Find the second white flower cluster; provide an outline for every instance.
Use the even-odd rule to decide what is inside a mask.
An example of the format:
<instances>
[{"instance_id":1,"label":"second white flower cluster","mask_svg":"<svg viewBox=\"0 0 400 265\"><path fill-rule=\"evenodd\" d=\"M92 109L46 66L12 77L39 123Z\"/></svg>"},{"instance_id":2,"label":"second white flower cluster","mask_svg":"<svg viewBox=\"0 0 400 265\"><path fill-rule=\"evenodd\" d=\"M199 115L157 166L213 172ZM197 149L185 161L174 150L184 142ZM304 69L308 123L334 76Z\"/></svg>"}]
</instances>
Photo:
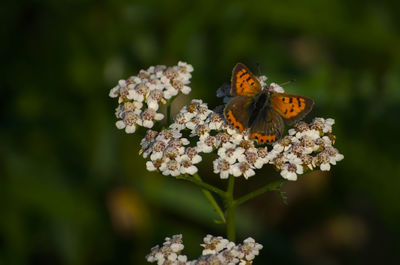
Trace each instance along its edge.
<instances>
[{"instance_id":1,"label":"second white flower cluster","mask_svg":"<svg viewBox=\"0 0 400 265\"><path fill-rule=\"evenodd\" d=\"M187 256L180 254L184 247L182 239L182 235L173 235L175 236L165 238L165 241L161 247L157 245L151 249L151 253L146 256L147 261L152 263L157 261L157 265L165 265L167 264L182 265L209 264L250 265L263 247L262 245L255 242L253 238L248 238L243 241L243 244L236 245L228 240L221 237L215 237L211 235L207 235L204 239L204 244L200 244L203 248L202 255L197 259L188 261Z\"/></svg>"}]
</instances>

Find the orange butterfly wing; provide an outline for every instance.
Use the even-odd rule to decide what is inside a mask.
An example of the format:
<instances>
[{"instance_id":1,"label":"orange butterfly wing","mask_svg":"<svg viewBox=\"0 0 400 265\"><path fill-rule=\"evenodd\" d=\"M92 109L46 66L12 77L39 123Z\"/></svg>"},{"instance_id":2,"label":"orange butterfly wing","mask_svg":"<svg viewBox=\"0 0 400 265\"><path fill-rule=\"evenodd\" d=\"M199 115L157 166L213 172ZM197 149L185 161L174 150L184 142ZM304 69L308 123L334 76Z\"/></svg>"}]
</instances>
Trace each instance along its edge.
<instances>
[{"instance_id":1,"label":"orange butterfly wing","mask_svg":"<svg viewBox=\"0 0 400 265\"><path fill-rule=\"evenodd\" d=\"M283 133L284 127L284 120L278 112L271 108L264 108L260 110L260 111L254 121L251 125L250 134L250 139L256 139L258 143L271 143L275 141L281 137Z\"/></svg>"},{"instance_id":2,"label":"orange butterfly wing","mask_svg":"<svg viewBox=\"0 0 400 265\"><path fill-rule=\"evenodd\" d=\"M234 128L236 128L241 132L248 127L249 116L246 110L246 109L250 103L251 98L244 96L235 96L226 106L224 110L225 119L227 120L230 125Z\"/></svg>"},{"instance_id":3,"label":"orange butterfly wing","mask_svg":"<svg viewBox=\"0 0 400 265\"><path fill-rule=\"evenodd\" d=\"M231 84L231 95L234 96L240 95L247 96L253 96L262 90L260 82L258 80L253 74L245 65L241 63L237 63L234 68L233 70Z\"/></svg>"},{"instance_id":4,"label":"orange butterfly wing","mask_svg":"<svg viewBox=\"0 0 400 265\"><path fill-rule=\"evenodd\" d=\"M313 106L314 102L312 99L304 96L295 95L283 93L273 93L271 96L271 106L290 124L302 119L304 117L310 112Z\"/></svg>"}]
</instances>

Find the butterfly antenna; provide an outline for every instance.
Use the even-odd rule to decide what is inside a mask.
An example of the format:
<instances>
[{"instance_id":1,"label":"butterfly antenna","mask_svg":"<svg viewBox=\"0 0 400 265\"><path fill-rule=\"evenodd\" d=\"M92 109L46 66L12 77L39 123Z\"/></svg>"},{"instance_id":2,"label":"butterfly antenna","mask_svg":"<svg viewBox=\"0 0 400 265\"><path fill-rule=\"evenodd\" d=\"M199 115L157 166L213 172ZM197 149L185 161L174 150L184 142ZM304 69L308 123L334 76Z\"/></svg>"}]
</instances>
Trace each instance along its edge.
<instances>
[{"instance_id":1,"label":"butterfly antenna","mask_svg":"<svg viewBox=\"0 0 400 265\"><path fill-rule=\"evenodd\" d=\"M292 80L284 82L284 83L279 84L279 86L284 86L288 84L296 82L296 79L292 79Z\"/></svg>"}]
</instances>

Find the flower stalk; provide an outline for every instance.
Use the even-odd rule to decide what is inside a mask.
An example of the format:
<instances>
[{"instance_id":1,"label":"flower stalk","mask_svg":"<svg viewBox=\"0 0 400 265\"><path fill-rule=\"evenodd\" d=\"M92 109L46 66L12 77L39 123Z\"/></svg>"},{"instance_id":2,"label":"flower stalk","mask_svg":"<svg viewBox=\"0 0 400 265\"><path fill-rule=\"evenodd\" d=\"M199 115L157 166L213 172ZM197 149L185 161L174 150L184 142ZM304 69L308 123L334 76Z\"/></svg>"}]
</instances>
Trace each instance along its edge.
<instances>
[{"instance_id":1,"label":"flower stalk","mask_svg":"<svg viewBox=\"0 0 400 265\"><path fill-rule=\"evenodd\" d=\"M221 208L210 191L206 189L202 189L202 191L205 196L211 204L219 216L221 220L216 222L220 223L226 223L226 220L223 212ZM204 183L201 178L198 174L194 174L193 177L193 178L198 180ZM216 193L219 194L221 196L225 197L226 195L227 194L220 192L222 193ZM211 184L210 186L212 186Z\"/></svg>"},{"instance_id":2,"label":"flower stalk","mask_svg":"<svg viewBox=\"0 0 400 265\"><path fill-rule=\"evenodd\" d=\"M175 177L178 179L180 179L189 181L199 186L204 189L215 193L219 195L220 197L225 198L225 196L226 196L224 191L216 187L205 182L201 180L201 179L197 174L197 177L192 177L184 175L180 175Z\"/></svg>"},{"instance_id":3,"label":"flower stalk","mask_svg":"<svg viewBox=\"0 0 400 265\"><path fill-rule=\"evenodd\" d=\"M226 192L218 188L203 181L197 172L193 177L181 175L176 177L177 179L181 179L189 181L197 185L202 188L203 193L214 209L217 213L221 220L217 222L226 224L226 235L229 240L234 242L236 237L235 228L235 212L237 207L246 202L269 191L280 191L282 184L286 181L282 180L277 180L268 184L241 197L237 199L234 199L234 186L235 178L231 175L228 181L228 186ZM212 192L219 195L222 200L224 200L225 214L211 193Z\"/></svg>"},{"instance_id":4,"label":"flower stalk","mask_svg":"<svg viewBox=\"0 0 400 265\"><path fill-rule=\"evenodd\" d=\"M233 175L229 177L228 185L225 202L226 206L226 232L228 240L235 242L235 236L236 238L235 229L235 211L236 207L234 203L234 183L235 179Z\"/></svg>"},{"instance_id":5,"label":"flower stalk","mask_svg":"<svg viewBox=\"0 0 400 265\"><path fill-rule=\"evenodd\" d=\"M236 207L252 199L269 191L280 191L281 189L281 187L284 182L284 180L278 180L263 186L265 187L260 188L241 197L235 200L234 199L233 205Z\"/></svg>"}]
</instances>

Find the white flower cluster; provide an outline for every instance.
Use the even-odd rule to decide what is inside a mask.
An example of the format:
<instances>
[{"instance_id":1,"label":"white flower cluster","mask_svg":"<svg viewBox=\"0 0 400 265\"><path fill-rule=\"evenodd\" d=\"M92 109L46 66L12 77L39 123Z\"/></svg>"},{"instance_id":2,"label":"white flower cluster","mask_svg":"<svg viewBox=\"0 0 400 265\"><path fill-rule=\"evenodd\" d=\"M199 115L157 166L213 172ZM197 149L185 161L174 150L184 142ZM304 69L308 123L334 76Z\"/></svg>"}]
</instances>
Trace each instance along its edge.
<instances>
[{"instance_id":1,"label":"white flower cluster","mask_svg":"<svg viewBox=\"0 0 400 265\"><path fill-rule=\"evenodd\" d=\"M269 152L270 161L280 172L282 177L289 180L297 180L297 175L302 174L307 170L312 170L318 167L323 171L329 171L332 165L336 165L336 163L345 157L333 146L336 137L332 134L332 125L334 124L334 120L330 118L326 119L322 118L316 118L309 124L304 122L296 123L295 128L289 129L289 135L281 139L273 145L273 149Z\"/></svg>"},{"instance_id":2,"label":"white flower cluster","mask_svg":"<svg viewBox=\"0 0 400 265\"><path fill-rule=\"evenodd\" d=\"M193 166L201 161L200 153L212 153L215 149L219 157L213 161L214 173L219 174L221 179L225 179L232 175L236 177L243 176L247 179L255 174L255 169L260 169L266 164L273 164L280 172L283 178L290 180L296 180L298 174L302 174L307 170L312 170L317 167L323 170L330 170L330 166L344 158L333 146L335 137L332 132L333 119L315 118L311 124L303 122L296 124L294 129L289 129L289 134L272 145L269 152L267 145L256 146L254 140L249 139L248 130L241 133L231 128L225 121L220 111L216 110L212 111L208 109L207 105L200 100L194 100L189 104L181 109L168 130L164 130L158 135L153 131L149 131L147 136L141 141L144 158L150 157L150 161L146 162L149 171L159 170L165 175L193 174L197 172L197 167ZM192 141L192 147L186 147L191 142L186 138L182 138L182 134L186 131L190 131L189 137ZM222 110L222 107L216 108Z\"/></svg>"},{"instance_id":3,"label":"white flower cluster","mask_svg":"<svg viewBox=\"0 0 400 265\"><path fill-rule=\"evenodd\" d=\"M162 174L176 176L180 174L195 174L198 168L193 165L198 163L202 160L199 154L204 153L210 153L218 148L218 152L219 158L214 161L214 173L220 173L221 178L227 178L231 174L237 177L243 175L247 178L254 175L254 168L261 168L266 161L265 157L254 157L258 154L262 155L268 152L265 147L258 150L254 147L253 141L248 140L245 136L229 128L221 114L208 109L207 105L200 100L193 100L190 104L182 108L175 118L175 122L171 124L169 129L161 131L160 134L150 130L141 143L144 158L150 157L150 161L146 163L148 171L160 170ZM190 143L188 139L182 137L182 131L190 131L189 138L197 140L193 147L185 147Z\"/></svg>"},{"instance_id":4,"label":"white flower cluster","mask_svg":"<svg viewBox=\"0 0 400 265\"><path fill-rule=\"evenodd\" d=\"M116 117L119 119L116 123L117 128L124 129L126 133L134 133L137 126L142 126L148 128L152 128L155 121L162 120L165 116L161 113L157 113L159 107L159 103L166 103L167 100L175 96L180 92L184 94L189 94L191 89L188 85L190 82L191 74L193 67L189 64L180 61L177 66L169 67L162 65L152 66L146 70L141 70L137 76L132 76L125 80L120 80L117 86L110 90L109 96L113 98L118 98L119 105L116 109Z\"/></svg>"},{"instance_id":5,"label":"white flower cluster","mask_svg":"<svg viewBox=\"0 0 400 265\"><path fill-rule=\"evenodd\" d=\"M151 161L146 162L147 170L152 171L158 170L162 172L163 175L177 176L183 174L188 174L193 175L199 170L194 165L200 162L202 159L198 152L196 147L185 147L190 143L187 139L182 137L181 132L166 129L159 133L155 131L149 130L148 131L145 138L141 142L142 150L144 158L150 157Z\"/></svg>"},{"instance_id":6,"label":"white flower cluster","mask_svg":"<svg viewBox=\"0 0 400 265\"><path fill-rule=\"evenodd\" d=\"M162 247L160 247L157 245L151 249L151 253L146 256L147 261L152 263L156 261L158 265L166 264L165 265L169 264L180 265L187 264L187 257L183 255L178 255L183 249L184 247L182 239L182 235L175 235L171 237L173 238L166 237Z\"/></svg>"},{"instance_id":7,"label":"white flower cluster","mask_svg":"<svg viewBox=\"0 0 400 265\"><path fill-rule=\"evenodd\" d=\"M248 265L252 264L255 257L263 247L262 245L255 242L253 238L248 238L244 240L242 244L236 245L228 240L221 237L215 237L211 235L207 235L204 239L204 244L200 244L204 249L201 256L197 259L188 262L186 255L180 255L180 252L183 248L182 239L182 235L176 235L171 238L167 237L162 247L156 246L151 249L151 253L146 256L147 262L157 262L158 265L174 264L175 265L204 265L209 264L232 265L236 264L243 265Z\"/></svg>"},{"instance_id":8,"label":"white flower cluster","mask_svg":"<svg viewBox=\"0 0 400 265\"><path fill-rule=\"evenodd\" d=\"M144 158L148 158L146 166L149 171L157 170L166 175L177 176L183 174L193 175L199 170L195 165L202 161L201 154L216 151L218 156L213 162L214 173L219 174L220 178L225 179L232 175L236 177L243 176L247 179L255 174L255 170L261 168L266 164L273 164L280 172L283 178L290 180L297 180L297 175L318 167L322 170L328 170L344 157L333 146L335 138L331 131L334 121L330 119L316 118L310 125L303 122L298 123L295 128L289 130L289 135L284 137L270 147L255 145L255 141L249 138L248 129L241 133L231 128L225 121L223 114L224 104L212 110L200 100L192 100L190 104L182 108L180 112L175 116L174 121L168 128L159 132L149 130L141 143ZM152 128L155 121L163 119L164 115L157 112L160 104L181 92L187 94L191 91L189 85L193 67L187 63L179 62L177 66L170 67L162 66L153 66L146 70L141 70L137 76L133 76L126 80L121 80L117 86L110 91L110 97L118 97L119 105L116 110L116 115L120 120L116 122L117 127L129 133L135 132L137 126ZM257 78L264 89L268 89L273 92L284 92L283 88L274 83L267 85L265 75ZM225 102L230 100L230 85L225 85L217 90L217 97L224 97Z\"/></svg>"}]
</instances>

